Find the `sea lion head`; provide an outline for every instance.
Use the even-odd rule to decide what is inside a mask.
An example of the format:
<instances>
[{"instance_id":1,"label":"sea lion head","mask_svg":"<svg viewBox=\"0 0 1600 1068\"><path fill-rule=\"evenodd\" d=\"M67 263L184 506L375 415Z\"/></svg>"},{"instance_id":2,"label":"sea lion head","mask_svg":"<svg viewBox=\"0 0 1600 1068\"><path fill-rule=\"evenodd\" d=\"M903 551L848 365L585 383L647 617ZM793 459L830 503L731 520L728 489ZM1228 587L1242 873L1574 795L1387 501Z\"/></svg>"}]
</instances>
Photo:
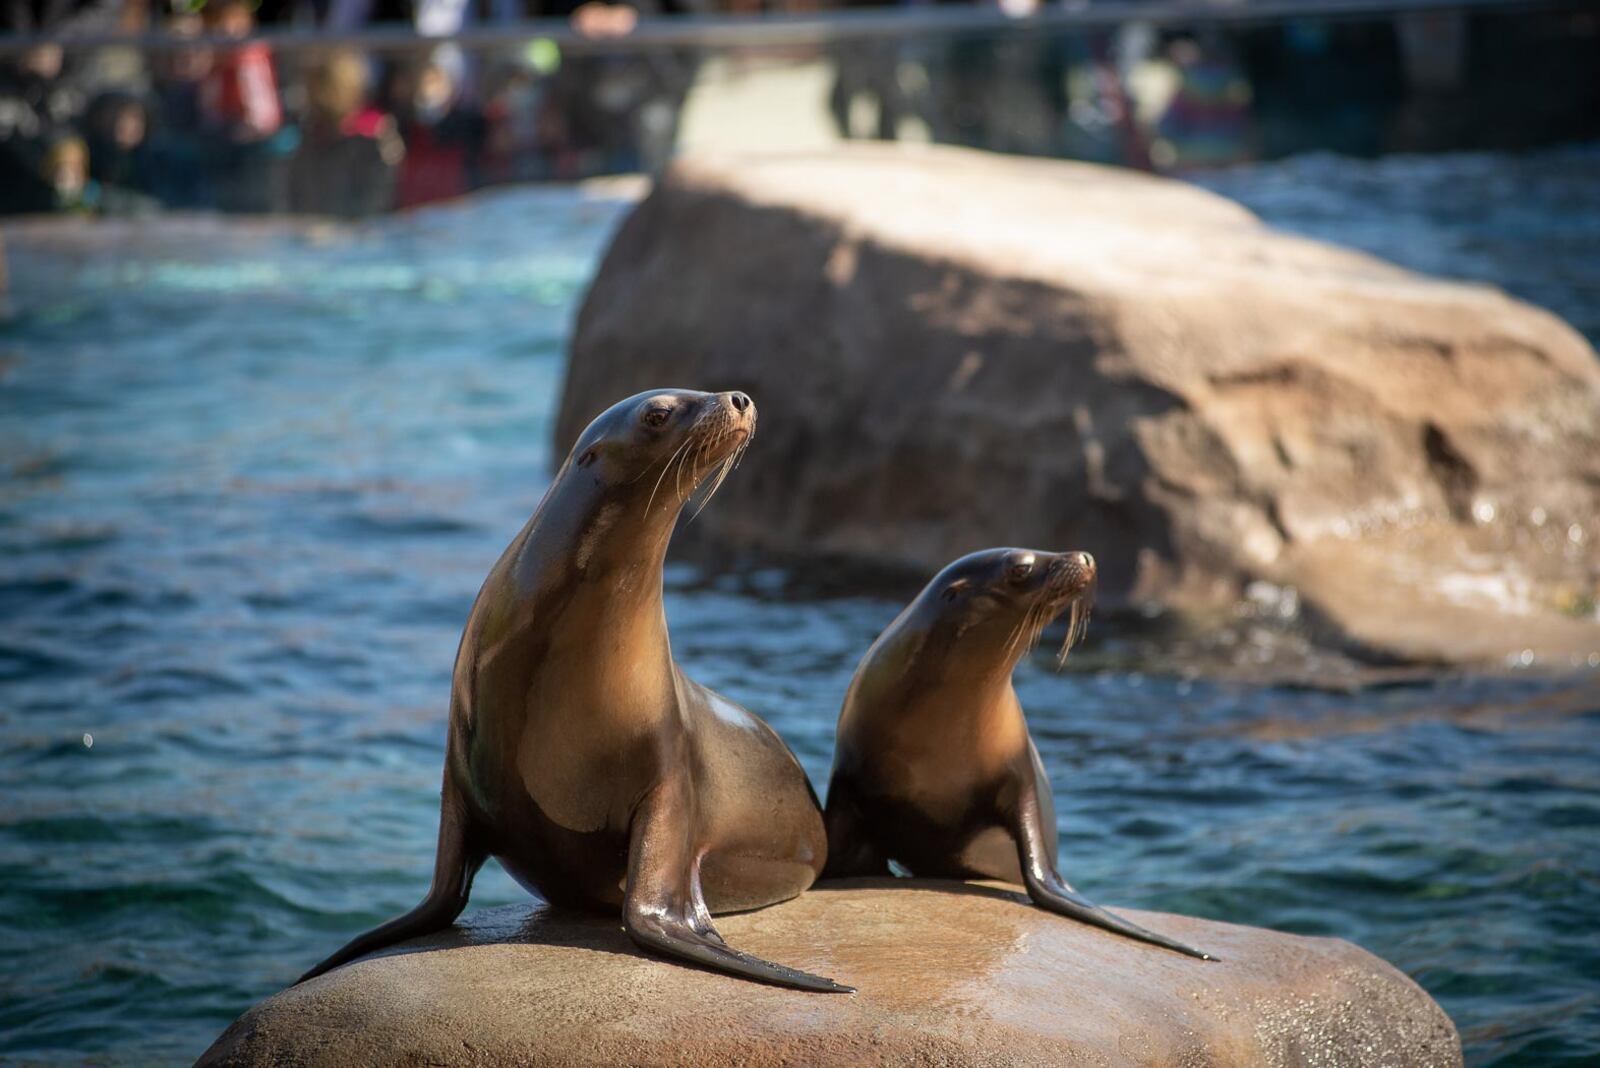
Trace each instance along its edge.
<instances>
[{"instance_id":1,"label":"sea lion head","mask_svg":"<svg viewBox=\"0 0 1600 1068\"><path fill-rule=\"evenodd\" d=\"M754 433L757 415L755 404L747 394L736 391L713 393L682 389L657 389L643 392L613 404L590 423L571 450L562 474L582 472L610 491L608 495L624 504L634 497L646 511L667 506L674 513L701 488L701 508L736 464Z\"/></svg>"},{"instance_id":2,"label":"sea lion head","mask_svg":"<svg viewBox=\"0 0 1600 1068\"><path fill-rule=\"evenodd\" d=\"M1071 551L1056 553L1020 548L998 548L972 553L948 565L930 582L919 599L917 614L945 630L952 640L985 656L992 652L1013 663L1031 650L1048 624L1070 606L1072 619L1057 664L1064 662L1067 653L1084 635L1092 606L1097 571L1093 557L1084 552Z\"/></svg>"}]
</instances>

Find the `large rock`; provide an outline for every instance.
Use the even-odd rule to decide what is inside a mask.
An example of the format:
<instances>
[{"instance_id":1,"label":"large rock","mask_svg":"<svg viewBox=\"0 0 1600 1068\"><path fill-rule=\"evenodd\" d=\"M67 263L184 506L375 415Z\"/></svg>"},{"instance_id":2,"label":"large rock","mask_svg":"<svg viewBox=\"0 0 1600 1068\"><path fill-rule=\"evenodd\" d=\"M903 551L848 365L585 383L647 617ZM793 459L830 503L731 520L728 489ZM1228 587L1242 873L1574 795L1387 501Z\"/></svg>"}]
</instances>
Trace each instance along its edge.
<instances>
[{"instance_id":1,"label":"large rock","mask_svg":"<svg viewBox=\"0 0 1600 1068\"><path fill-rule=\"evenodd\" d=\"M1165 914L1128 912L1134 920L1220 954L1220 962L1202 962L1129 941L1037 910L1019 895L986 885L860 881L844 889L820 889L773 909L718 920L722 932L739 948L854 983L857 995L818 995L760 986L641 955L613 921L567 917L517 905L478 913L455 930L343 968L271 998L242 1016L200 1060L203 1065L675 1065L957 1065L1364 1066L1448 1066L1461 1064L1460 1042L1446 1014L1402 973L1353 945Z\"/></svg>"},{"instance_id":2,"label":"large rock","mask_svg":"<svg viewBox=\"0 0 1600 1068\"><path fill-rule=\"evenodd\" d=\"M1529 650L1561 667L1600 651L1595 609L1600 556L1600 364L1584 339L1557 318L1487 287L1426 279L1368 256L1272 231L1239 205L1182 183L1087 165L1032 161L953 150L858 146L825 155L683 161L672 168L620 229L579 316L556 438L563 452L593 414L627 392L664 384L747 389L759 402L762 426L744 468L699 521L702 537L785 556L839 557L933 569L963 552L1000 543L1090 549L1101 561L1104 594L1202 611L1232 603L1252 581L1294 589L1317 623L1352 646L1412 660L1497 660Z\"/></svg>"}]
</instances>

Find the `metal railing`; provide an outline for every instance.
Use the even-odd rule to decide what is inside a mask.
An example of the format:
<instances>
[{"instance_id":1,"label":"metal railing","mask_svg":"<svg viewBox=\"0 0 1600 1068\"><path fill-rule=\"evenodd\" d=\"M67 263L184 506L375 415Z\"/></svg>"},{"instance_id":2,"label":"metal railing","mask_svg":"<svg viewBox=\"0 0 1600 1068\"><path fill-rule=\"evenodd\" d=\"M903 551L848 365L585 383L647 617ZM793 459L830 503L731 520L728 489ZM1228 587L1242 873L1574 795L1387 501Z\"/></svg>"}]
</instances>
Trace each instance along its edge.
<instances>
[{"instance_id":1,"label":"metal railing","mask_svg":"<svg viewBox=\"0 0 1600 1068\"><path fill-rule=\"evenodd\" d=\"M1534 12L1578 6L1571 0L1241 0L1235 3L1156 0L1147 3L1111 0L1089 4L1041 8L1025 16L1010 16L991 6L929 6L842 10L822 13L749 16L658 16L641 18L628 35L596 37L577 32L566 19L546 18L473 25L447 36L424 36L405 25L382 25L356 32L333 32L300 27L267 30L247 38L285 49L338 46L378 53L409 50L446 41L465 48L487 48L518 40L550 40L572 55L637 53L663 48L745 49L820 46L852 41L1076 30L1105 30L1136 22L1159 28L1236 27L1293 20L1327 22L1441 12ZM57 43L78 50L120 46L155 53L199 47L238 47L240 38L174 35L160 32L123 33L88 29L0 36L0 56L15 55L44 43Z\"/></svg>"}]
</instances>

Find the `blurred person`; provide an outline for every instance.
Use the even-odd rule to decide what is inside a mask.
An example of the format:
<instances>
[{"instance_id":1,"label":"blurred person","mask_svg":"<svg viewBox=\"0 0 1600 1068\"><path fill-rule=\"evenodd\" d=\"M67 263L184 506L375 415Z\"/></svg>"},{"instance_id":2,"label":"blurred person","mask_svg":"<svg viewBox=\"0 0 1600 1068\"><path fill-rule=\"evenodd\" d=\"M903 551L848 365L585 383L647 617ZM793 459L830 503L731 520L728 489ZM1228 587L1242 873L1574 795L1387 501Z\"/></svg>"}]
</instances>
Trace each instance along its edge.
<instances>
[{"instance_id":1,"label":"blurred person","mask_svg":"<svg viewBox=\"0 0 1600 1068\"><path fill-rule=\"evenodd\" d=\"M1069 35L1063 42L1063 54L1067 69L1062 100L1061 154L1068 158L1149 169L1148 140L1138 118L1138 101L1133 90L1134 73L1156 48L1155 29L1146 23L1128 22L1110 33L1099 31Z\"/></svg>"},{"instance_id":2,"label":"blurred person","mask_svg":"<svg viewBox=\"0 0 1600 1068\"><path fill-rule=\"evenodd\" d=\"M1255 157L1250 114L1251 86L1219 41L1180 36L1168 43L1167 59L1176 74L1176 88L1156 124L1150 151L1151 161L1157 170L1171 172L1227 166L1244 162Z\"/></svg>"},{"instance_id":3,"label":"blurred person","mask_svg":"<svg viewBox=\"0 0 1600 1068\"><path fill-rule=\"evenodd\" d=\"M418 33L427 36L452 36L467 26L479 23L507 25L528 18L565 18L575 32L593 38L624 36L633 31L641 9L633 3L618 3L607 0L415 0L414 21ZM638 0L652 13L676 13L684 8L680 0ZM354 7L374 0L338 0Z\"/></svg>"},{"instance_id":4,"label":"blurred person","mask_svg":"<svg viewBox=\"0 0 1600 1068\"><path fill-rule=\"evenodd\" d=\"M1064 144L1063 131L1068 105L1066 90L1068 45L1061 34L1047 32L1025 32L1005 34L993 42L990 68L994 82L985 95L985 147L993 151L1042 156L1059 156ZM1010 18L1028 18L1041 7L1037 0L998 0L997 7Z\"/></svg>"},{"instance_id":5,"label":"blurred person","mask_svg":"<svg viewBox=\"0 0 1600 1068\"><path fill-rule=\"evenodd\" d=\"M560 129L546 121L556 111L546 91L546 71L540 68L540 49L530 48L527 54L514 57L493 72L484 107L486 133L483 157L483 178L490 184L544 179L550 176L549 153L560 145Z\"/></svg>"},{"instance_id":6,"label":"blurred person","mask_svg":"<svg viewBox=\"0 0 1600 1068\"><path fill-rule=\"evenodd\" d=\"M278 175L287 147L275 138L283 128L283 116L271 50L264 41L245 41L255 29L254 13L247 0L210 0L205 9L207 29L215 35L244 41L239 45L218 49L199 87L200 124L207 137L206 152L216 205L225 210L264 211L276 206Z\"/></svg>"},{"instance_id":7,"label":"blurred person","mask_svg":"<svg viewBox=\"0 0 1600 1068\"><path fill-rule=\"evenodd\" d=\"M288 175L288 207L293 212L352 217L372 215L393 207L397 174L405 152L395 121L369 100L370 72L367 60L351 49L338 49L311 67L306 80L306 108L299 147L290 161Z\"/></svg>"},{"instance_id":8,"label":"blurred person","mask_svg":"<svg viewBox=\"0 0 1600 1068\"><path fill-rule=\"evenodd\" d=\"M627 3L613 3L590 0L571 6L564 0L540 3L540 15L554 15L557 9L563 9L573 29L584 36L592 38L619 37L631 33L636 26L639 14L639 9ZM677 4L664 4L659 9L660 13L678 13L681 9Z\"/></svg>"},{"instance_id":9,"label":"blurred person","mask_svg":"<svg viewBox=\"0 0 1600 1068\"><path fill-rule=\"evenodd\" d=\"M460 96L458 84L443 50L438 50L421 65L402 73L396 84L400 97L396 107L399 130L406 151L400 166L396 194L397 207L407 208L459 196L480 185L479 164L484 138L484 124L481 114Z\"/></svg>"},{"instance_id":10,"label":"blurred person","mask_svg":"<svg viewBox=\"0 0 1600 1068\"><path fill-rule=\"evenodd\" d=\"M876 118L873 136L880 140L891 141L897 138L901 120L910 113L907 97L900 84L900 46L896 41L845 41L835 47L835 75L829 95L828 108L839 137L846 139L856 136L851 118L859 101L874 109Z\"/></svg>"},{"instance_id":11,"label":"blurred person","mask_svg":"<svg viewBox=\"0 0 1600 1068\"><path fill-rule=\"evenodd\" d=\"M894 140L901 136L901 123L912 118L931 128L933 119L928 91L927 44L911 44L894 40L860 40L842 42L834 48L834 77L826 104L838 135L846 139L858 136L853 119L859 104L873 110L872 136L880 140ZM930 0L840 0L840 8L847 10L894 6L924 7ZM807 3L788 3L785 8L791 10L811 6Z\"/></svg>"},{"instance_id":12,"label":"blurred person","mask_svg":"<svg viewBox=\"0 0 1600 1068\"><path fill-rule=\"evenodd\" d=\"M12 62L0 62L0 140L13 138L41 141L71 128L84 107L84 96L67 72L65 51L58 43L41 43L26 49Z\"/></svg>"},{"instance_id":13,"label":"blurred person","mask_svg":"<svg viewBox=\"0 0 1600 1068\"><path fill-rule=\"evenodd\" d=\"M157 53L154 59L153 86L162 118L180 129L197 131L202 123L201 89L210 76L215 58L213 51L207 47L196 45L192 47L171 48ZM169 37L185 39L197 38L205 32L205 23L197 13L182 9L173 12L164 28Z\"/></svg>"},{"instance_id":14,"label":"blurred person","mask_svg":"<svg viewBox=\"0 0 1600 1068\"><path fill-rule=\"evenodd\" d=\"M0 63L0 213L10 214L53 210L57 199L51 183L46 179L45 157L55 142L74 133L74 122L82 111L83 97L65 73L65 53L59 44L43 43L24 50L16 59Z\"/></svg>"},{"instance_id":15,"label":"blurred person","mask_svg":"<svg viewBox=\"0 0 1600 1068\"><path fill-rule=\"evenodd\" d=\"M1063 87L1066 74L1063 44L1054 34L1013 32L1008 34L964 34L953 37L929 73L933 90L932 123L935 140L995 151L1053 154L1059 151L1067 102ZM1041 7L1039 0L986 0L987 5L1010 18L1028 18Z\"/></svg>"},{"instance_id":16,"label":"blurred person","mask_svg":"<svg viewBox=\"0 0 1600 1068\"><path fill-rule=\"evenodd\" d=\"M152 128L149 134L150 154L155 161L151 167L154 194L164 205L188 208L209 206L211 194L206 178L206 145L202 116L202 88L210 74L216 57L210 47L196 45L159 51L152 56ZM162 26L168 35L182 39L198 38L206 28L199 14L181 6L171 12Z\"/></svg>"},{"instance_id":17,"label":"blurred person","mask_svg":"<svg viewBox=\"0 0 1600 1068\"><path fill-rule=\"evenodd\" d=\"M0 215L30 214L51 211L56 207L54 189L46 177L44 156L49 146L42 142L8 140L0 142Z\"/></svg>"},{"instance_id":18,"label":"blurred person","mask_svg":"<svg viewBox=\"0 0 1600 1068\"><path fill-rule=\"evenodd\" d=\"M258 142L270 137L281 128L283 119L270 47L262 41L251 41L223 50L217 55L200 84L200 109L203 123L236 143ZM206 9L207 28L215 35L243 40L256 28L253 12L248 0L214 0Z\"/></svg>"},{"instance_id":19,"label":"blurred person","mask_svg":"<svg viewBox=\"0 0 1600 1068\"><path fill-rule=\"evenodd\" d=\"M0 0L0 34L38 33L44 31L58 30L70 25L77 29L91 26L110 28L115 22L122 6L120 0Z\"/></svg>"},{"instance_id":20,"label":"blurred person","mask_svg":"<svg viewBox=\"0 0 1600 1068\"><path fill-rule=\"evenodd\" d=\"M88 150L82 139L74 136L60 138L50 145L42 158L42 176L52 192L54 211L87 212L95 210L98 200L98 187L91 177Z\"/></svg>"},{"instance_id":21,"label":"blurred person","mask_svg":"<svg viewBox=\"0 0 1600 1068\"><path fill-rule=\"evenodd\" d=\"M136 41L152 29L151 0L110 0L109 7L94 26L95 30L128 38L126 43L100 45L94 48L75 51L74 75L91 95L112 91L146 94L150 90L151 54Z\"/></svg>"},{"instance_id":22,"label":"blurred person","mask_svg":"<svg viewBox=\"0 0 1600 1068\"><path fill-rule=\"evenodd\" d=\"M683 107L697 74L700 59L692 50L667 48L643 54L586 54L560 58L559 68L550 79L548 98L557 115L548 125L560 127L564 139L559 154L560 171L554 176L571 179L598 174L656 170L665 164L676 142ZM640 15L673 15L690 13L710 0L646 0L620 4L566 0L523 0L529 17L565 17L576 32L589 37L620 37L632 32Z\"/></svg>"},{"instance_id":23,"label":"blurred person","mask_svg":"<svg viewBox=\"0 0 1600 1068\"><path fill-rule=\"evenodd\" d=\"M577 178L600 174L651 171L665 164L675 143L681 111L696 72L695 60L678 50L662 50L643 56L581 56L564 64L550 87L552 106L559 111L566 138L562 155L569 169L558 177Z\"/></svg>"},{"instance_id":24,"label":"blurred person","mask_svg":"<svg viewBox=\"0 0 1600 1068\"><path fill-rule=\"evenodd\" d=\"M1470 22L1461 11L1427 11L1396 15L1396 35L1405 86L1385 148L1399 148L1404 151L1441 151L1470 141L1476 115L1466 98L1471 41Z\"/></svg>"},{"instance_id":25,"label":"blurred person","mask_svg":"<svg viewBox=\"0 0 1600 1068\"><path fill-rule=\"evenodd\" d=\"M91 176L108 198L114 196L130 207L134 201L123 198L150 196L154 192L156 185L149 143L149 115L144 103L130 93L110 92L97 97L84 118Z\"/></svg>"},{"instance_id":26,"label":"blurred person","mask_svg":"<svg viewBox=\"0 0 1600 1068\"><path fill-rule=\"evenodd\" d=\"M648 57L586 55L564 59L552 41L556 59L539 88L539 123L547 148L540 168L551 176L571 178L589 174L653 168L664 162L675 142L678 122L697 65L682 52L657 52ZM641 13L666 14L685 12L695 0L639 0L624 4L605 0L416 0L414 23L423 36L450 36L475 23L512 24L526 18L563 18L579 34L591 38L621 37L633 32ZM463 59L457 66L444 65L460 112L473 114L481 123L484 115L469 111L469 103L477 99L478 73L475 65ZM376 0L334 0L343 18L357 18ZM445 164L417 161L407 165L415 178L431 172L444 181ZM477 158L470 158L469 186L486 177ZM506 172L503 152L487 160L499 174ZM402 173L402 202L418 191ZM438 147L424 131L424 152L432 156ZM530 86L522 85L517 104L527 105ZM484 95L484 113L503 111Z\"/></svg>"}]
</instances>

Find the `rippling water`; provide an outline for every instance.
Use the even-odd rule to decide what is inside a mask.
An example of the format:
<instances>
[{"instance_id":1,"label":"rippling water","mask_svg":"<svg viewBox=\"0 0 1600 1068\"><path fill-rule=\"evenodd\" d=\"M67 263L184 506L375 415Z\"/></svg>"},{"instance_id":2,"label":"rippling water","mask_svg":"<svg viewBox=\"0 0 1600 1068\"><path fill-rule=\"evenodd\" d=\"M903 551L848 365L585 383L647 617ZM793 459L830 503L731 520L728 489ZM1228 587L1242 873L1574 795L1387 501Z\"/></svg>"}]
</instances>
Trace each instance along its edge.
<instances>
[{"instance_id":1,"label":"rippling water","mask_svg":"<svg viewBox=\"0 0 1600 1068\"><path fill-rule=\"evenodd\" d=\"M415 903L430 873L449 675L458 632L482 575L537 500L547 476L549 426L572 307L621 208L568 191L524 191L350 231L179 219L136 228L9 229L15 317L0 325L0 1061L128 1064L192 1059L239 1012L362 929ZM1019 671L1018 686L1058 792L1067 875L1103 900L1354 939L1395 962L1436 995L1459 1023L1475 1063L1593 1064L1600 1055L1600 854L1600 697L1591 680L1441 678L1342 694L1186 679L1161 662L1051 674L1045 657ZM1320 161L1239 171L1214 183L1290 226L1339 237L1328 203L1345 203L1352 237L1422 266L1468 232L1488 275L1593 327L1600 312L1596 217L1534 217L1538 233L1587 233L1589 258L1519 255L1526 230L1496 223L1503 183L1450 180L1462 168L1556 184L1595 167L1594 153L1559 153L1513 161L1472 158L1399 164ZM879 597L795 599L778 573L707 577L678 564L667 575L676 653L695 676L766 715L823 783L838 702L860 652L899 606ZM492 868L477 882L475 906L520 900L521 891ZM1422 179L1459 194L1448 207L1409 192Z\"/></svg>"}]
</instances>

